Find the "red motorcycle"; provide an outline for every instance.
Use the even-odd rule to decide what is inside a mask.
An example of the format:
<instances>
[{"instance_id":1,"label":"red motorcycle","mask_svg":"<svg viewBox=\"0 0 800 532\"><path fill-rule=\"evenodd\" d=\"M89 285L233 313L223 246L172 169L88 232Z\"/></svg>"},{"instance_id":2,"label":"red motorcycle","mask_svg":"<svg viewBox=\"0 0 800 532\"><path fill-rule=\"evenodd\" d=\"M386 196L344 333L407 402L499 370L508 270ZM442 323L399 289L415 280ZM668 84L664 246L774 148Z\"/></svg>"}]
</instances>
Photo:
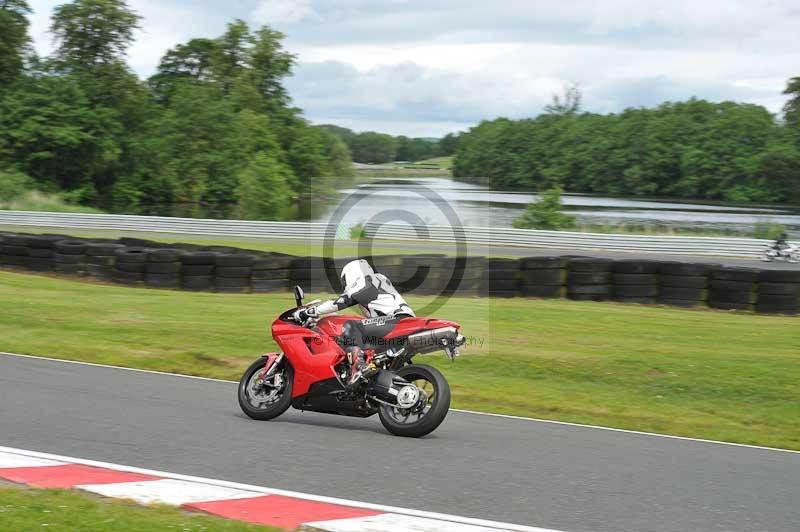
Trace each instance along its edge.
<instances>
[{"instance_id":1,"label":"red motorcycle","mask_svg":"<svg viewBox=\"0 0 800 532\"><path fill-rule=\"evenodd\" d=\"M358 417L368 417L377 413L384 427L392 434L410 437L424 436L437 428L448 414L450 402L450 386L439 370L426 365L412 364L414 355L443 350L453 361L466 340L459 333L460 325L449 321L427 318L406 318L399 321L388 333L364 338L363 351L371 375L351 383L351 366L345 346L347 342L344 332L345 324L356 320L375 326L376 319L366 319L356 316L331 316L299 324L293 317L296 310L303 307L303 290L297 285L294 290L297 307L284 312L272 323L272 336L284 352L266 354L257 360L246 370L239 383L238 398L242 411L253 419L268 420L279 416L292 405L295 409Z\"/></svg>"}]
</instances>

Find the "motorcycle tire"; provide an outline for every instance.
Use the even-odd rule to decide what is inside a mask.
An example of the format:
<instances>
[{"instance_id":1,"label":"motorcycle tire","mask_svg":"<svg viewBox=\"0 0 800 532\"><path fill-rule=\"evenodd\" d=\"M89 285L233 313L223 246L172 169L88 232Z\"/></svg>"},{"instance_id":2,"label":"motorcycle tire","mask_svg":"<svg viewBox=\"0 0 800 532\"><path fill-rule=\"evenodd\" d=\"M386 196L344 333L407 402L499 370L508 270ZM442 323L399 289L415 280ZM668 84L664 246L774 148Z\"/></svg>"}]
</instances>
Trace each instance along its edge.
<instances>
[{"instance_id":1,"label":"motorcycle tire","mask_svg":"<svg viewBox=\"0 0 800 532\"><path fill-rule=\"evenodd\" d=\"M256 373L261 371L265 367L266 361L266 357L262 357L252 363L242 376L238 388L238 398L239 404L242 410L248 417L258 420L268 420L276 418L285 412L289 407L291 403L291 398L293 378L293 367L284 359L280 364L282 365L276 370L284 373L284 383L281 394L277 401L264 407L256 407L251 404L248 399L248 385L251 379Z\"/></svg>"},{"instance_id":2,"label":"motorcycle tire","mask_svg":"<svg viewBox=\"0 0 800 532\"><path fill-rule=\"evenodd\" d=\"M416 438L427 435L434 430L443 422L449 411L451 396L449 384L440 371L430 366L413 364L399 369L394 373L410 382L417 380L425 380L432 384L434 389L433 402L425 415L412 422L400 422L394 417L398 409L387 405L381 405L379 412L379 417L384 427L393 435Z\"/></svg>"}]
</instances>

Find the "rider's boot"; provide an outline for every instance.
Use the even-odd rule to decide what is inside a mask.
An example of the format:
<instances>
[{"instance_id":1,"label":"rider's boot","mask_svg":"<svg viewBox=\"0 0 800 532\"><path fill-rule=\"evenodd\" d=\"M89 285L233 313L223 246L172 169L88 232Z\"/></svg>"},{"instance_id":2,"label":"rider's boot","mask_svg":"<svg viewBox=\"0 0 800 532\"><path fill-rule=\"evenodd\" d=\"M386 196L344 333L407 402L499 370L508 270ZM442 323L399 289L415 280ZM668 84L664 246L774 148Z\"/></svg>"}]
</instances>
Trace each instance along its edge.
<instances>
[{"instance_id":1,"label":"rider's boot","mask_svg":"<svg viewBox=\"0 0 800 532\"><path fill-rule=\"evenodd\" d=\"M358 347L352 347L348 353L348 358L350 362L350 378L347 387L352 388L356 387L362 378L367 380L377 373L377 366L372 363L367 363L367 360L364 351Z\"/></svg>"}]
</instances>

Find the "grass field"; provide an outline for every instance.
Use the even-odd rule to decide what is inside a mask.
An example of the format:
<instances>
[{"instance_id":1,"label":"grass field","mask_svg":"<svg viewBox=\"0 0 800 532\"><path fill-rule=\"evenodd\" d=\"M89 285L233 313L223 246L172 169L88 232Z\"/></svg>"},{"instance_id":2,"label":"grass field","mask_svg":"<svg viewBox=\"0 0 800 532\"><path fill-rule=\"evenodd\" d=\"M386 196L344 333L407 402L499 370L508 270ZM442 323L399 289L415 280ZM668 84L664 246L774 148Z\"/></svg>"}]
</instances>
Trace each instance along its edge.
<instances>
[{"instance_id":1,"label":"grass field","mask_svg":"<svg viewBox=\"0 0 800 532\"><path fill-rule=\"evenodd\" d=\"M246 524L164 506L141 507L132 502L100 498L79 492L64 490L36 490L0 485L0 530L12 532L25 532L45 530L51 532L106 532L110 530L144 532L161 532L166 530L208 532L278 532L275 528Z\"/></svg>"},{"instance_id":2,"label":"grass field","mask_svg":"<svg viewBox=\"0 0 800 532\"><path fill-rule=\"evenodd\" d=\"M413 163L404 163L398 166L409 167L433 167L441 169L450 169L453 165L453 156L443 156L417 161Z\"/></svg>"},{"instance_id":3,"label":"grass field","mask_svg":"<svg viewBox=\"0 0 800 532\"><path fill-rule=\"evenodd\" d=\"M471 343L454 364L439 353L417 359L442 368L453 387L454 407L796 449L800 449L800 320L794 318L604 303L519 299L499 300L454 298L434 314L460 322ZM275 348L268 329L275 315L292 305L290 294L234 295L153 290L96 284L0 271L0 350L236 380L254 357ZM430 298L410 296L409 304L421 310Z\"/></svg>"}]
</instances>

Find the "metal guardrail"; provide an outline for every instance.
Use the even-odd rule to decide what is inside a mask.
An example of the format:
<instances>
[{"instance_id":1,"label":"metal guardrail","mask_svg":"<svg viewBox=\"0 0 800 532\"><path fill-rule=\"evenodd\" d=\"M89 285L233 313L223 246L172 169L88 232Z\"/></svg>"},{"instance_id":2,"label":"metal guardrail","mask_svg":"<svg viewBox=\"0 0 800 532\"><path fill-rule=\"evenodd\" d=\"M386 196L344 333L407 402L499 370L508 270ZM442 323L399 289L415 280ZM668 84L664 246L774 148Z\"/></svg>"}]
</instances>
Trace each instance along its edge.
<instances>
[{"instance_id":1,"label":"metal guardrail","mask_svg":"<svg viewBox=\"0 0 800 532\"><path fill-rule=\"evenodd\" d=\"M495 245L537 248L560 248L582 250L629 251L675 254L708 255L739 257L756 257L770 242L765 240L738 238L630 235L531 230L507 228L428 226L417 227L400 224L368 224L364 227L367 237L388 240L409 240L454 243L463 238L469 244ZM62 228L152 232L215 236L273 239L323 239L328 231L327 223L253 221L203 219L126 215L61 213L0 210L0 225L28 226ZM349 238L349 226L337 227L337 238Z\"/></svg>"},{"instance_id":2,"label":"metal guardrail","mask_svg":"<svg viewBox=\"0 0 800 532\"><path fill-rule=\"evenodd\" d=\"M151 216L71 213L57 213L22 211L0 211L0 225L8 225L79 229L84 230L109 230L150 232L218 236L233 236L259 238L323 239L329 225L323 223L251 221L183 218Z\"/></svg>"},{"instance_id":3,"label":"metal guardrail","mask_svg":"<svg viewBox=\"0 0 800 532\"><path fill-rule=\"evenodd\" d=\"M452 243L462 239L471 244L497 245L523 247L563 248L585 250L631 251L673 254L708 255L739 257L757 257L771 241L757 239L677 236L608 234L534 230L492 227L473 227L453 228L445 226L428 226L417 228L407 225L388 225L366 224L365 229L366 235L371 238L398 240L427 240Z\"/></svg>"}]
</instances>

